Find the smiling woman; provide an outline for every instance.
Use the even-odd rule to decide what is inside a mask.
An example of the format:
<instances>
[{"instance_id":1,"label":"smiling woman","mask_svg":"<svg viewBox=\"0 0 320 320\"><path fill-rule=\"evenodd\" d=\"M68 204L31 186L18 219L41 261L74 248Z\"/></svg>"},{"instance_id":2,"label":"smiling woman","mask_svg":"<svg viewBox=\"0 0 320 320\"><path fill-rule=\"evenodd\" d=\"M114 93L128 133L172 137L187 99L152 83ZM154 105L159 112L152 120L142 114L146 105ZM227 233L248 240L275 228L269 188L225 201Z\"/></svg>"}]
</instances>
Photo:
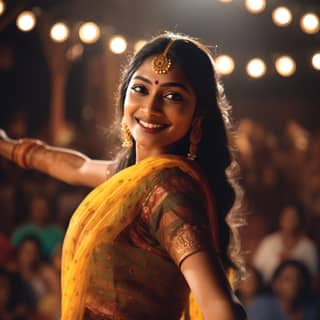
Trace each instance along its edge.
<instances>
[{"instance_id":1,"label":"smiling woman","mask_svg":"<svg viewBox=\"0 0 320 320\"><path fill-rule=\"evenodd\" d=\"M188 36L166 33L151 40L134 56L124 71L119 90L118 102L123 143L123 150L114 161L92 160L75 151L51 147L39 141L30 139L11 140L2 132L0 142L0 153L25 168L35 168L69 183L97 186L82 202L71 219L64 242L62 273L62 320L98 319L137 320L144 319L158 319L177 320L183 316L187 319L213 319L226 320L245 319L244 311L236 299L231 288L235 282L226 276L241 269L239 245L236 227L239 190L233 176L234 162L231 151L229 107L224 97L221 84L217 81L213 60L209 50L204 45ZM190 289L197 303L189 298ZM193 312L198 304L200 312Z\"/></svg>"}]
</instances>

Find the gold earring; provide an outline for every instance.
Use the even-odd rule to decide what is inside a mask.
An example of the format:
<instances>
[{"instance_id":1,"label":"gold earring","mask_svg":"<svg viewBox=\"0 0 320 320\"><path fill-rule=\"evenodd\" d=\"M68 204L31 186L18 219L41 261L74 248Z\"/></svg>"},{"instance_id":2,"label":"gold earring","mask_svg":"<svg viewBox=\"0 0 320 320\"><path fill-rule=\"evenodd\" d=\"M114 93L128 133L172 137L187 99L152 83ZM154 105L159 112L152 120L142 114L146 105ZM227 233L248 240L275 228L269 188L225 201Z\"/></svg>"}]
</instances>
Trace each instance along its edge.
<instances>
[{"instance_id":1,"label":"gold earring","mask_svg":"<svg viewBox=\"0 0 320 320\"><path fill-rule=\"evenodd\" d=\"M123 119L121 124L122 142L122 147L127 148L131 148L133 146L133 142L131 134L129 129L124 119Z\"/></svg>"},{"instance_id":2,"label":"gold earring","mask_svg":"<svg viewBox=\"0 0 320 320\"><path fill-rule=\"evenodd\" d=\"M195 160L197 156L197 151L198 145L201 140L202 136L202 128L201 126L202 122L202 118L196 118L193 123L190 135L190 142L189 151L187 155L187 158L190 160Z\"/></svg>"}]
</instances>

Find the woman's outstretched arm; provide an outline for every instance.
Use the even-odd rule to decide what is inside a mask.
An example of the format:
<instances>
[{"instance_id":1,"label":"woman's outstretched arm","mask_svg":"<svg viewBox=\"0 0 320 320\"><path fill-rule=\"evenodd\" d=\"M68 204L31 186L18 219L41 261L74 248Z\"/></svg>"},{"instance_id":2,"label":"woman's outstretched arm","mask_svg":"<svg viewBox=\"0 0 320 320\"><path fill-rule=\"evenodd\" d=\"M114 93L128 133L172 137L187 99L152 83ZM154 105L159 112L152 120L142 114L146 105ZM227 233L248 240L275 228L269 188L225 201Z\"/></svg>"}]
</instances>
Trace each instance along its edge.
<instances>
[{"instance_id":1,"label":"woman's outstretched arm","mask_svg":"<svg viewBox=\"0 0 320 320\"><path fill-rule=\"evenodd\" d=\"M214 257L205 251L200 251L187 257L182 263L180 268L201 310L205 320L213 320L217 319L222 320L245 320L246 316L244 310L239 302L232 292L226 278L225 274L217 257Z\"/></svg>"},{"instance_id":2,"label":"woman's outstretched arm","mask_svg":"<svg viewBox=\"0 0 320 320\"><path fill-rule=\"evenodd\" d=\"M117 164L113 161L93 160L81 153L74 150L63 148L59 148L47 145L38 140L30 139L24 139L16 140L8 138L4 131L0 129L0 155L15 162L22 167L38 170L60 180L70 184L94 187L101 183L113 175Z\"/></svg>"}]
</instances>

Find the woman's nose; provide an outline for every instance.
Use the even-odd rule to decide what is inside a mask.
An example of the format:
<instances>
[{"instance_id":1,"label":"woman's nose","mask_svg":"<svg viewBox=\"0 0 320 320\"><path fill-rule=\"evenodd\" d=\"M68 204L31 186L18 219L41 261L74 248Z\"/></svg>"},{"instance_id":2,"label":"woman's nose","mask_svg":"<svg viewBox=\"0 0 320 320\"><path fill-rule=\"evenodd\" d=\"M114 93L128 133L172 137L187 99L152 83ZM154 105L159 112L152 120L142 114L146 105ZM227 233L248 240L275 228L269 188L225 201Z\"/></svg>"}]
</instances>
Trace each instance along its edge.
<instances>
[{"instance_id":1,"label":"woman's nose","mask_svg":"<svg viewBox=\"0 0 320 320\"><path fill-rule=\"evenodd\" d=\"M162 111L162 107L161 100L157 95L150 95L146 102L144 106L145 112L151 113L149 114L155 113L159 113Z\"/></svg>"}]
</instances>

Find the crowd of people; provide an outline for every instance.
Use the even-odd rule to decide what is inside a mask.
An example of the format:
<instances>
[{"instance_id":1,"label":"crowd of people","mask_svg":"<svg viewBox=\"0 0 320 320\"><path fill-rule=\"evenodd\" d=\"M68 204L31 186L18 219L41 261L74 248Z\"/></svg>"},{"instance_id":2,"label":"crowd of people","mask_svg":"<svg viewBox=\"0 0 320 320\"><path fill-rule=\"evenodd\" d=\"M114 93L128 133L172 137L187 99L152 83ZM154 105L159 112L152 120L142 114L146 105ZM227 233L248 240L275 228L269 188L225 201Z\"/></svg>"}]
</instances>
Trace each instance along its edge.
<instances>
[{"instance_id":1,"label":"crowd of people","mask_svg":"<svg viewBox=\"0 0 320 320\"><path fill-rule=\"evenodd\" d=\"M318 256L320 240L316 231L320 218L320 156L319 133L309 133L295 122L290 121L281 136L273 133L251 119L242 119L239 123L236 135L239 161L241 170L241 182L245 191L248 210L248 224L244 229L242 238L247 255L248 264L246 278L240 282L238 294L248 313L249 320L316 319L319 306L319 261ZM0 162L1 167L0 204L1 208L0 243L0 318L4 320L17 319L55 320L60 318L60 274L61 244L70 216L80 200L90 190L82 187L71 187L37 172L22 170L2 158Z\"/></svg>"}]
</instances>

